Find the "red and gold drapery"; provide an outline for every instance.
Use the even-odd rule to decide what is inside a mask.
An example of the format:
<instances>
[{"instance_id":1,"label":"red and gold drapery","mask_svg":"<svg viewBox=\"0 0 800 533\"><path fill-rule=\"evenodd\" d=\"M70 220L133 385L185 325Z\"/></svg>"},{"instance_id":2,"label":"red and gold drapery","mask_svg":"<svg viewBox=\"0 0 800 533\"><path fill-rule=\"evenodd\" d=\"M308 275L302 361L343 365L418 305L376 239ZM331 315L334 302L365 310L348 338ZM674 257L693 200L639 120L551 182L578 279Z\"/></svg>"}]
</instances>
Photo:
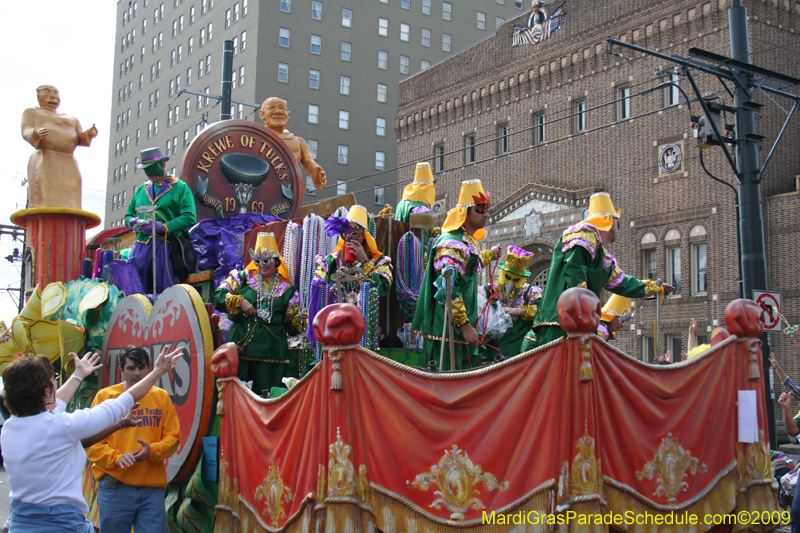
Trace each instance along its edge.
<instances>
[{"instance_id":1,"label":"red and gold drapery","mask_svg":"<svg viewBox=\"0 0 800 533\"><path fill-rule=\"evenodd\" d=\"M429 531L625 531L634 532L772 531L776 525L732 525L714 528L714 522L741 511L779 515L767 441L763 378L754 362L761 354L756 340L732 337L691 361L669 366L648 365L618 351L595 335L574 332L570 337L487 368L462 373L433 374L406 367L349 343L358 338L358 326L346 326L318 332L330 348L326 359L284 396L269 401L255 396L234 377L218 377L220 421L220 488L215 531L378 531L406 533ZM737 394L739 390L757 390L759 443L738 444ZM355 312L344 303L320 319ZM685 525L693 514L699 523Z\"/></svg>"}]
</instances>

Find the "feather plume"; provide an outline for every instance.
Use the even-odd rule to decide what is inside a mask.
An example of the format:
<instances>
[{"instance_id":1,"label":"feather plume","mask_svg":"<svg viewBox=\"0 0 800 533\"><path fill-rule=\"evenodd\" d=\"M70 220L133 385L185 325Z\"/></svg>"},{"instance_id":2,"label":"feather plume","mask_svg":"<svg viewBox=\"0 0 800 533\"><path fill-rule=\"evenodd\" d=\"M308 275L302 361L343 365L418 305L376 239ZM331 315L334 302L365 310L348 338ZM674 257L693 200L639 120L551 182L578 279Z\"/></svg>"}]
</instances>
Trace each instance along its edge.
<instances>
[{"instance_id":1,"label":"feather plume","mask_svg":"<svg viewBox=\"0 0 800 533\"><path fill-rule=\"evenodd\" d=\"M350 222L347 218L343 217L330 216L325 222L326 232L328 236L340 236L348 231L350 227Z\"/></svg>"}]
</instances>

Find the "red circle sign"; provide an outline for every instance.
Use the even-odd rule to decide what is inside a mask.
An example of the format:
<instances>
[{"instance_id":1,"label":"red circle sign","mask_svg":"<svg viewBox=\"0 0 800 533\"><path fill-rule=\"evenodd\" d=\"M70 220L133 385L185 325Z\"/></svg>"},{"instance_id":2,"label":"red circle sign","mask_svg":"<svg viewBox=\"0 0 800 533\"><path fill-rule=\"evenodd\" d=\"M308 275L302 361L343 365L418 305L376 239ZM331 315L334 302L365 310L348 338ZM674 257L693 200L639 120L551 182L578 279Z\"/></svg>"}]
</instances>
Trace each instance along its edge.
<instances>
[{"instance_id":1,"label":"red circle sign","mask_svg":"<svg viewBox=\"0 0 800 533\"><path fill-rule=\"evenodd\" d=\"M761 306L764 311L764 318L765 330L775 329L780 323L779 313L780 309L780 305L774 296L768 293L764 293L757 297L756 302Z\"/></svg>"},{"instance_id":2,"label":"red circle sign","mask_svg":"<svg viewBox=\"0 0 800 533\"><path fill-rule=\"evenodd\" d=\"M212 405L214 380L210 368L210 362L213 351L213 342L209 318L201 298L193 288L187 285L175 285L164 291L158 298L154 307L143 295L133 295L121 300L114 310L104 339L102 387L112 386L119 382L119 356L123 348L131 344L142 347L150 353L151 361L157 356L164 345L171 351L182 348L184 356L170 373L164 376L157 385L168 393L175 406L180 425L182 440L176 453L167 460L167 482L178 481L194 470L202 448L202 439L207 433Z\"/></svg>"},{"instance_id":3,"label":"red circle sign","mask_svg":"<svg viewBox=\"0 0 800 533\"><path fill-rule=\"evenodd\" d=\"M190 187L194 193L198 220L210 218L225 218L239 213L258 212L290 219L299 217L304 195L304 182L299 165L290 149L276 133L262 125L243 120L225 120L210 125L195 138L185 152L179 175Z\"/></svg>"}]
</instances>

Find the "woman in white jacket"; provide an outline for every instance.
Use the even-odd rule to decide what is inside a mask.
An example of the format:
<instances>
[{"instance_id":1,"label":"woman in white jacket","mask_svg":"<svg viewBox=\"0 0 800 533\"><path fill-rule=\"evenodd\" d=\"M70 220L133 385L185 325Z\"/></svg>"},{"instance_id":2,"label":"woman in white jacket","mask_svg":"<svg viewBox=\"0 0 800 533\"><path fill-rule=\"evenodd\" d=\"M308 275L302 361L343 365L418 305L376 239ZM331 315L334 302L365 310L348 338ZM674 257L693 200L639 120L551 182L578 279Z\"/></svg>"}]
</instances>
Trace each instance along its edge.
<instances>
[{"instance_id":1,"label":"woman in white jacket","mask_svg":"<svg viewBox=\"0 0 800 533\"><path fill-rule=\"evenodd\" d=\"M3 373L5 405L13 416L5 422L0 439L11 492L11 533L61 533L93 533L94 529L82 513L89 511L81 490L81 475L87 458L80 440L97 434L116 423L141 399L160 378L174 367L182 352L177 350L168 354L164 348L147 376L119 397L93 407L66 414L65 407L85 377L101 367L98 354L88 354L79 359L74 353L75 371L56 391L57 377L49 360L43 356L24 356L11 363Z\"/></svg>"}]
</instances>

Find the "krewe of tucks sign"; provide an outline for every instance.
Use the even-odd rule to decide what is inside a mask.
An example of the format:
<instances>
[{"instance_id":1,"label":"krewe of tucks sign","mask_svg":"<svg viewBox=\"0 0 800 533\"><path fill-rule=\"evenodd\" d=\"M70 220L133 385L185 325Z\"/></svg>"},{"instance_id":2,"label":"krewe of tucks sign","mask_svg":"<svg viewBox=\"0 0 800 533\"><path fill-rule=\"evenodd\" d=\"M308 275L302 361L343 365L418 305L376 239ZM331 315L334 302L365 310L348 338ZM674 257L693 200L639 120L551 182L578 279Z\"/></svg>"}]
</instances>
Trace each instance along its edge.
<instances>
[{"instance_id":1,"label":"krewe of tucks sign","mask_svg":"<svg viewBox=\"0 0 800 533\"><path fill-rule=\"evenodd\" d=\"M299 217L303 202L304 182L300 167L290 149L278 135L264 126L244 120L225 120L211 125L205 129L191 142L184 155L179 175L194 191L198 220L210 218L225 218L239 213L258 212L289 219Z\"/></svg>"}]
</instances>

